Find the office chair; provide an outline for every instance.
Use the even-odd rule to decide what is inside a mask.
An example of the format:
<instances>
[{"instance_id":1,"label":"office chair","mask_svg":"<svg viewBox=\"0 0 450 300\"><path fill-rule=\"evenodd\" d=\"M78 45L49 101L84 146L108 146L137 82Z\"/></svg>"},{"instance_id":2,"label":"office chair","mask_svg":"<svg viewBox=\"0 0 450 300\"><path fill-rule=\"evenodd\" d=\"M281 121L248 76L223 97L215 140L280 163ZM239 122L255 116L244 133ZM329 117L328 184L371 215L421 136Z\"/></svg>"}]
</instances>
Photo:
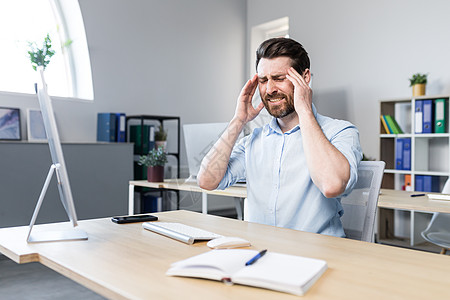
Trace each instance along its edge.
<instances>
[{"instance_id":1,"label":"office chair","mask_svg":"<svg viewBox=\"0 0 450 300\"><path fill-rule=\"evenodd\" d=\"M352 192L345 197L341 198L341 202L344 209L344 214L341 218L347 238L355 239L370 242L374 242L374 229L378 198L385 166L385 162L381 161L363 161L359 163L358 172L358 179ZM248 212L247 202L244 198L243 205L243 219L247 221Z\"/></svg>"},{"instance_id":2,"label":"office chair","mask_svg":"<svg viewBox=\"0 0 450 300\"><path fill-rule=\"evenodd\" d=\"M341 198L341 203L344 209L344 213L341 219L344 229L347 238L370 242L374 242L374 233L375 219L377 208L377 203L385 166L385 162L381 161L361 161L358 168L358 179L352 192L348 195Z\"/></svg>"},{"instance_id":3,"label":"office chair","mask_svg":"<svg viewBox=\"0 0 450 300\"><path fill-rule=\"evenodd\" d=\"M441 247L441 254L445 254L450 248L450 214L435 212L428 226L425 230L421 232L422 237L429 242ZM450 194L450 177L445 184L442 191L443 194Z\"/></svg>"}]
</instances>

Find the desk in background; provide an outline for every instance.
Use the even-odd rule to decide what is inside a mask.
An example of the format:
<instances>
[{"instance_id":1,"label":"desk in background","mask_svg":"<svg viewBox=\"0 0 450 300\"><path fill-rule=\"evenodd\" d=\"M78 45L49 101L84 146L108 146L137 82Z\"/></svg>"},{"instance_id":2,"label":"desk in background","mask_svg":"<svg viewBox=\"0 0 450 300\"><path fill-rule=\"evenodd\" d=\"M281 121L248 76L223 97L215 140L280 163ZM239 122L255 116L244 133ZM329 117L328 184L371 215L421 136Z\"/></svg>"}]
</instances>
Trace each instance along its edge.
<instances>
[{"instance_id":1,"label":"desk in background","mask_svg":"<svg viewBox=\"0 0 450 300\"><path fill-rule=\"evenodd\" d=\"M429 216L420 213L430 213L437 212L450 213L450 201L438 200L429 200L428 197L410 197L411 194L417 194L417 192L409 192L387 189L381 189L381 193L379 197L378 204L379 211L378 216L378 237L382 240L387 240L395 238L394 231L394 209L410 211L410 247L424 241L420 234L425 228L429 221ZM185 182L185 179L169 179L162 182L149 182L145 180L133 181L129 181L129 197L128 214L135 214L134 205L134 187L138 186L174 190L197 192L202 193L202 212L207 214L207 195L219 195L237 198L246 198L247 194L246 188L242 186L234 186L230 187L225 190L217 190L209 191L201 189L195 182ZM238 218L243 220L241 201L235 200L237 206Z\"/></svg>"},{"instance_id":2,"label":"desk in background","mask_svg":"<svg viewBox=\"0 0 450 300\"><path fill-rule=\"evenodd\" d=\"M273 291L238 285L228 286L220 282L191 278L169 277L164 274L172 263L210 250L204 242L188 245L143 229L140 223L121 225L111 222L110 218L79 221L79 227L88 233L89 241L79 241L26 244L27 226L0 229L0 251L11 259L19 263L39 262L104 296L113 299L299 299L298 297ZM185 211L170 211L156 214L162 222L179 222L228 236L238 236L252 241L252 249L267 249L271 251L327 260L329 268L302 299L425 299L429 298L442 299L448 298L450 261L448 256L316 234L252 223L209 215ZM57 224L36 225L36 230L50 230L61 225Z\"/></svg>"},{"instance_id":3,"label":"desk in background","mask_svg":"<svg viewBox=\"0 0 450 300\"><path fill-rule=\"evenodd\" d=\"M435 212L450 213L450 201L442 200L430 200L427 196L415 197L409 196L412 194L422 194L425 192L410 192L388 189L381 189L381 193L379 197L378 206L379 209L378 214L378 236L379 240L389 243L397 239L395 236L394 227L394 210L401 210L406 211L409 215L409 246L414 246L425 241L421 236L421 232L426 229L431 217L430 214Z\"/></svg>"},{"instance_id":4,"label":"desk in background","mask_svg":"<svg viewBox=\"0 0 450 300\"><path fill-rule=\"evenodd\" d=\"M147 180L129 181L129 190L128 213L131 215L135 213L134 204L134 190L135 186L163 189L196 192L202 193L202 213L208 213L207 199L207 195L218 195L239 198L246 198L247 194L246 187L242 186L233 186L228 188L224 190L216 190L210 191L202 189L194 182L186 182L186 179L168 179L163 182L148 182ZM238 209L238 212L243 210L242 209Z\"/></svg>"}]
</instances>

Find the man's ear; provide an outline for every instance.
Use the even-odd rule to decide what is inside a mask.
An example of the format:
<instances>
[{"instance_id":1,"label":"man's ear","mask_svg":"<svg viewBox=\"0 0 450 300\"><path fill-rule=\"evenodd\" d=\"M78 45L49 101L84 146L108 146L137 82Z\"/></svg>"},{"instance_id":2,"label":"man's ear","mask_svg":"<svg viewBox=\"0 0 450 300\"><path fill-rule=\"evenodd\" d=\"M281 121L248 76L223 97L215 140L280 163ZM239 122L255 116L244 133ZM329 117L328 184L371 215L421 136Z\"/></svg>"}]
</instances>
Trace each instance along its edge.
<instances>
[{"instance_id":1,"label":"man's ear","mask_svg":"<svg viewBox=\"0 0 450 300\"><path fill-rule=\"evenodd\" d=\"M309 69L305 69L305 70L302 75L307 84L309 84L311 81L311 73Z\"/></svg>"}]
</instances>

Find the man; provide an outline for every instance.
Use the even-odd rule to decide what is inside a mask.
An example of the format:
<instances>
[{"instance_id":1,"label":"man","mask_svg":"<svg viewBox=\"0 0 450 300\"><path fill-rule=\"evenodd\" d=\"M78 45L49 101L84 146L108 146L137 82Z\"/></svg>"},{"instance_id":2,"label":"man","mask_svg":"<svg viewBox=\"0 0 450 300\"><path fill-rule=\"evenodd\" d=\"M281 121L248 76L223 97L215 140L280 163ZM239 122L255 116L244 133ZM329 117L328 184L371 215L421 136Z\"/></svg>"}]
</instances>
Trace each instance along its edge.
<instances>
[{"instance_id":1,"label":"man","mask_svg":"<svg viewBox=\"0 0 450 300\"><path fill-rule=\"evenodd\" d=\"M263 42L258 49L256 62L257 74L245 84L239 96L235 113L226 130L203 160L198 176L198 184L205 189L224 189L239 180L247 180L248 221L342 237L345 236L340 219L343 212L339 197L350 192L357 179L357 168L362 156L359 140L359 134L355 126L346 121L332 119L318 114L312 102L310 62L307 53L301 44L289 38L274 38ZM271 122L263 127L254 129L252 133L244 138L233 148L240 133L246 124L255 118L264 107L274 117ZM262 102L255 109L252 104L252 98L258 86Z\"/></svg>"}]
</instances>

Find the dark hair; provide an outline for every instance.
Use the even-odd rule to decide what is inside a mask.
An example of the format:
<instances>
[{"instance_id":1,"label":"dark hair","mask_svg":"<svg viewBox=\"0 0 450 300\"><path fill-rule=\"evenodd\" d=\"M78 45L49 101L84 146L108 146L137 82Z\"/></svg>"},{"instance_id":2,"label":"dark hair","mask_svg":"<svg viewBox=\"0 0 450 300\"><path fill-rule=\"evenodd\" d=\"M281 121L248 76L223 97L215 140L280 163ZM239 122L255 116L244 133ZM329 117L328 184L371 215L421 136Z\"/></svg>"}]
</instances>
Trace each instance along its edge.
<instances>
[{"instance_id":1,"label":"dark hair","mask_svg":"<svg viewBox=\"0 0 450 300\"><path fill-rule=\"evenodd\" d=\"M310 62L308 54L301 44L294 40L289 38L272 38L263 42L258 48L256 52L256 68L258 67L259 61L263 58L269 59L284 56L291 58L292 62L292 66L298 73L302 74L304 70L310 68Z\"/></svg>"}]
</instances>

